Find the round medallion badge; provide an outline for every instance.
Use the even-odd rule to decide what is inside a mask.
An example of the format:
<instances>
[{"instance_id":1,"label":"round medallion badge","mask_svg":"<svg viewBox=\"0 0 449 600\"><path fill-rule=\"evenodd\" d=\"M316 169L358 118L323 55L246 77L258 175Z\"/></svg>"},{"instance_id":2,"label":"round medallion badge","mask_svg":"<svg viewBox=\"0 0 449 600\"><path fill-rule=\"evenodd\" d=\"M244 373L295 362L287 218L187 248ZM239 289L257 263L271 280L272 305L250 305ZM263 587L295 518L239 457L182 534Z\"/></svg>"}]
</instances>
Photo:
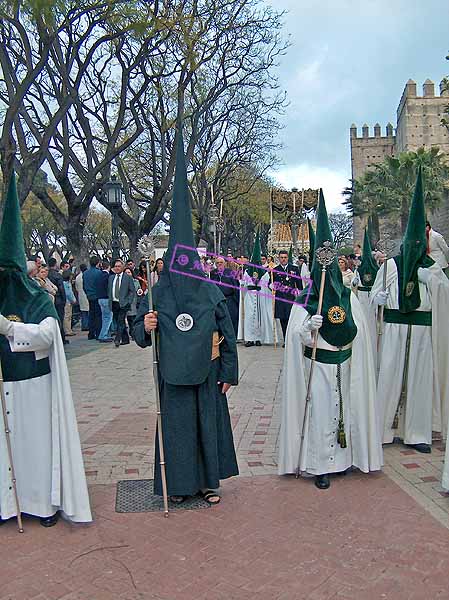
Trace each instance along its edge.
<instances>
[{"instance_id":1,"label":"round medallion badge","mask_svg":"<svg viewBox=\"0 0 449 600\"><path fill-rule=\"evenodd\" d=\"M406 288L406 296L409 297L411 296L414 290L415 284L415 283L411 281L407 283Z\"/></svg>"},{"instance_id":2,"label":"round medallion badge","mask_svg":"<svg viewBox=\"0 0 449 600\"><path fill-rule=\"evenodd\" d=\"M193 326L194 320L193 322L193 317L187 313L180 313L176 318L176 327L181 331L185 332L190 330Z\"/></svg>"},{"instance_id":3,"label":"round medallion badge","mask_svg":"<svg viewBox=\"0 0 449 600\"><path fill-rule=\"evenodd\" d=\"M369 273L367 273L363 275L363 282L367 284L372 282L372 275Z\"/></svg>"},{"instance_id":4,"label":"round medallion badge","mask_svg":"<svg viewBox=\"0 0 449 600\"><path fill-rule=\"evenodd\" d=\"M346 315L345 311L342 307L338 306L333 306L328 310L327 317L328 315L328 320L333 324L340 324L344 322L346 317Z\"/></svg>"}]
</instances>

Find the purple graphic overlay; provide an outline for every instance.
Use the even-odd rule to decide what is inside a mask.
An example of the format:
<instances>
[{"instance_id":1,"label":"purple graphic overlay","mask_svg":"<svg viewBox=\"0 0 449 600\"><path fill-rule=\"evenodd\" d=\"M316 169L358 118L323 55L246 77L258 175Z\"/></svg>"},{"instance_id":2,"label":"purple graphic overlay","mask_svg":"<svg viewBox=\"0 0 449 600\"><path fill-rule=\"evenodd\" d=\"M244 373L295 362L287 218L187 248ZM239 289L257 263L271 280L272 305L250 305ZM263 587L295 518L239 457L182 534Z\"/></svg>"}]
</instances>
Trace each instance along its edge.
<instances>
[{"instance_id":1,"label":"purple graphic overlay","mask_svg":"<svg viewBox=\"0 0 449 600\"><path fill-rule=\"evenodd\" d=\"M214 265L201 262L197 249L180 244L176 244L169 265L169 272L197 279L217 285L239 290L243 288L249 293L273 299L273 291L276 292L276 300L292 304L298 304L306 307L311 291L313 280L307 277L303 277L289 272L279 271L248 262L243 262L230 257L201 250L201 257L216 259L221 257L227 262L231 262L242 267L233 269L225 267L224 277L236 281L236 283L230 283L208 278L208 274L215 269ZM272 275L281 274L285 280L291 282L291 285L285 285L278 281L272 281ZM306 291L303 302L297 302L297 297L304 291L293 286L296 283L302 286ZM263 275L257 280L253 279L252 273L264 271Z\"/></svg>"}]
</instances>

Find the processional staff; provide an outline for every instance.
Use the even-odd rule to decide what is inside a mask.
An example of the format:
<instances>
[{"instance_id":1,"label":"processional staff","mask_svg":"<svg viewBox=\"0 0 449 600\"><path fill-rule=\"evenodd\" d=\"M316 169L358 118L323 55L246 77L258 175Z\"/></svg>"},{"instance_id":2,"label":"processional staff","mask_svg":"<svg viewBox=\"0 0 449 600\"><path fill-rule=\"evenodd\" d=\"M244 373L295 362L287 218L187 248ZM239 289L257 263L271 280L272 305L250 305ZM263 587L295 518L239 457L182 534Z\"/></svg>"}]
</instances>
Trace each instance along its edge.
<instances>
[{"instance_id":1,"label":"processional staff","mask_svg":"<svg viewBox=\"0 0 449 600\"><path fill-rule=\"evenodd\" d=\"M316 250L315 255L317 262L322 266L318 305L316 315L321 315L324 293L326 274L327 269L336 258L337 252L330 241L325 241L322 246ZM301 456L305 434L308 407L311 401L311 387L316 357L318 337L318 330L312 331L313 343L310 370L307 385L306 397L299 452L298 457L298 462L296 472L297 479L300 474L300 464Z\"/></svg>"},{"instance_id":2,"label":"processional staff","mask_svg":"<svg viewBox=\"0 0 449 600\"><path fill-rule=\"evenodd\" d=\"M9 464L8 470L11 478L16 507L18 528L19 534L24 532L21 515L21 511L17 489L15 472L13 460L13 456L10 438L10 432L8 420L8 414L4 389L4 385L3 374L1 364L0 360L0 395L2 407L3 420Z\"/></svg>"},{"instance_id":3,"label":"processional staff","mask_svg":"<svg viewBox=\"0 0 449 600\"><path fill-rule=\"evenodd\" d=\"M387 282L388 254L390 247L390 242L389 237L385 236L383 244L381 246L378 242L378 247L380 251L383 251L384 257L383 268L382 291L385 292L387 287ZM377 319L377 353L381 352L380 351L381 341L381 336L383 335L384 323L384 305L380 305L378 308Z\"/></svg>"},{"instance_id":4,"label":"processional staff","mask_svg":"<svg viewBox=\"0 0 449 600\"><path fill-rule=\"evenodd\" d=\"M160 466L164 507L164 516L169 517L168 498L165 463L162 422L161 413L158 363L156 332L152 329L151 334L153 361L153 376L155 385L155 389L157 416L157 422L159 449ZM148 298L149 312L153 312L154 308L153 305L152 286L149 280L150 268L150 260L155 248L155 240L154 236L148 235L144 235L138 242L138 250L146 264L148 283Z\"/></svg>"}]
</instances>

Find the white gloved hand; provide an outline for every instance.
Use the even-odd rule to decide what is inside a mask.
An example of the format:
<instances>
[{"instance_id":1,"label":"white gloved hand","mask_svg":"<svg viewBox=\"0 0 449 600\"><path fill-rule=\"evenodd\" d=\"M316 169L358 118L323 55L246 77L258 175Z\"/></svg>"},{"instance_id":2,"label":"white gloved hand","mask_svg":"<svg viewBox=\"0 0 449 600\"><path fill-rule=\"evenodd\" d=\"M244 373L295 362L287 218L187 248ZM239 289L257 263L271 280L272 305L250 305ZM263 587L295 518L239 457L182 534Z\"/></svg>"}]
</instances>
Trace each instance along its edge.
<instances>
[{"instance_id":1,"label":"white gloved hand","mask_svg":"<svg viewBox=\"0 0 449 600\"><path fill-rule=\"evenodd\" d=\"M387 302L389 295L389 291L385 290L387 291L382 291L377 294L374 299L374 303L380 306L385 306Z\"/></svg>"},{"instance_id":2,"label":"white gloved hand","mask_svg":"<svg viewBox=\"0 0 449 600\"><path fill-rule=\"evenodd\" d=\"M431 275L429 269L425 268L419 267L417 271L418 280L422 283L426 284L429 282Z\"/></svg>"},{"instance_id":3,"label":"white gloved hand","mask_svg":"<svg viewBox=\"0 0 449 600\"><path fill-rule=\"evenodd\" d=\"M7 319L2 315L0 313L0 335L4 335L6 336L12 334L13 330L13 326L12 322Z\"/></svg>"},{"instance_id":4,"label":"white gloved hand","mask_svg":"<svg viewBox=\"0 0 449 600\"><path fill-rule=\"evenodd\" d=\"M352 280L351 282L351 286L356 287L359 285L360 285L360 279L358 275L355 275Z\"/></svg>"},{"instance_id":5,"label":"white gloved hand","mask_svg":"<svg viewBox=\"0 0 449 600\"><path fill-rule=\"evenodd\" d=\"M317 331L321 328L323 321L323 317L320 315L316 314L311 317L307 323L307 329L310 331Z\"/></svg>"}]
</instances>

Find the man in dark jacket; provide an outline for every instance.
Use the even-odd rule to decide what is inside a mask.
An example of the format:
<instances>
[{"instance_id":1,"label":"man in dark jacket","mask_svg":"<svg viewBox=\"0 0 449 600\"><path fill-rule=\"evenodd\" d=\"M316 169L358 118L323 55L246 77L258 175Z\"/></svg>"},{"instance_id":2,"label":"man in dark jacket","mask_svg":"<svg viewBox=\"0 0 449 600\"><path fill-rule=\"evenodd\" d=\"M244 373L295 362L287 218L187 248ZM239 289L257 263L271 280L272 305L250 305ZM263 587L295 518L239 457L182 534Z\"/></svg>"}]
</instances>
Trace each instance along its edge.
<instances>
[{"instance_id":1,"label":"man in dark jacket","mask_svg":"<svg viewBox=\"0 0 449 600\"><path fill-rule=\"evenodd\" d=\"M116 347L130 343L129 336L125 321L126 315L130 308L136 294L136 291L133 280L128 274L124 273L124 264L122 260L116 259L113 263L113 268L115 275L109 277L108 286L108 291L109 305L112 311L116 325L116 333L114 341Z\"/></svg>"},{"instance_id":2,"label":"man in dark jacket","mask_svg":"<svg viewBox=\"0 0 449 600\"><path fill-rule=\"evenodd\" d=\"M240 298L239 281L234 276L231 270L225 267L226 263L224 257L218 257L215 261L216 268L211 271L210 275L210 279L216 282L225 297L228 310L233 324L235 334L237 337L239 317L239 302Z\"/></svg>"},{"instance_id":3,"label":"man in dark jacket","mask_svg":"<svg viewBox=\"0 0 449 600\"><path fill-rule=\"evenodd\" d=\"M83 287L89 302L89 329L88 338L89 340L98 339L101 329L102 322L100 306L98 301L97 286L102 278L101 271L97 268L100 261L99 256L91 256L89 261L90 263L90 268L85 271L83 275Z\"/></svg>"},{"instance_id":4,"label":"man in dark jacket","mask_svg":"<svg viewBox=\"0 0 449 600\"><path fill-rule=\"evenodd\" d=\"M279 264L275 266L273 273L273 286L275 290L275 318L280 320L283 335L285 341L288 323L293 302L294 302L296 293L304 288L300 279L300 273L298 267L288 262L288 252L281 250L279 253Z\"/></svg>"},{"instance_id":5,"label":"man in dark jacket","mask_svg":"<svg viewBox=\"0 0 449 600\"><path fill-rule=\"evenodd\" d=\"M58 288L55 297L55 307L58 317L62 340L64 344L68 344L70 342L65 337L65 333L63 324L64 322L64 316L66 300L66 296L64 286L63 279L58 269L56 259L52 257L49 259L48 264L49 269L48 276L49 280Z\"/></svg>"}]
</instances>

